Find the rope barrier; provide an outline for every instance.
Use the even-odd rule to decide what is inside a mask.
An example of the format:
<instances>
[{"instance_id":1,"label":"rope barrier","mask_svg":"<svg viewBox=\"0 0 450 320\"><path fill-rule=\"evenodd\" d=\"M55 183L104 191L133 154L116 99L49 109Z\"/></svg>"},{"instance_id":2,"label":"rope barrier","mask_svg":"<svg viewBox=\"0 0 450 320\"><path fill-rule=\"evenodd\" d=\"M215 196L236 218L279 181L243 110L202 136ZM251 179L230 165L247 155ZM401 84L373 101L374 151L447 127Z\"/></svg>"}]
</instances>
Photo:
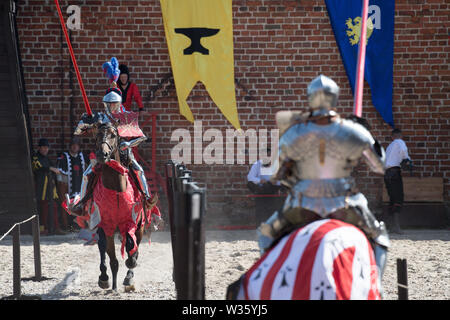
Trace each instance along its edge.
<instances>
[{"instance_id":1,"label":"rope barrier","mask_svg":"<svg viewBox=\"0 0 450 320\"><path fill-rule=\"evenodd\" d=\"M8 298L17 299L26 299L26 296L22 295L21 290L21 270L20 237L21 232L20 225L32 220L32 227L34 255L34 260L35 274L34 281L42 281L43 279L42 275L41 260L40 248L39 231L39 215L34 215L22 221L14 224L0 239L0 241L4 239L10 232L13 232L12 237L13 265L13 295ZM28 298L36 299L40 299L40 297L34 296L28 296Z\"/></svg>"},{"instance_id":2,"label":"rope barrier","mask_svg":"<svg viewBox=\"0 0 450 320\"><path fill-rule=\"evenodd\" d=\"M0 239L0 241L4 239L16 226L23 224L35 218L38 215L34 215L29 218L25 220L14 224Z\"/></svg>"}]
</instances>

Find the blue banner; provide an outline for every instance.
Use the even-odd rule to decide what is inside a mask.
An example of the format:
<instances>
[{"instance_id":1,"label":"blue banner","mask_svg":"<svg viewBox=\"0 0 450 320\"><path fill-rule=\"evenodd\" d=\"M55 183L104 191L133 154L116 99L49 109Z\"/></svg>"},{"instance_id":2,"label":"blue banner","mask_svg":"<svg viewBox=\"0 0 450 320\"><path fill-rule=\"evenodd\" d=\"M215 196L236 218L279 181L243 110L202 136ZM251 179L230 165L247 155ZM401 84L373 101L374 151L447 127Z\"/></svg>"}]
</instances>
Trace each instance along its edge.
<instances>
[{"instance_id":1,"label":"blue banner","mask_svg":"<svg viewBox=\"0 0 450 320\"><path fill-rule=\"evenodd\" d=\"M395 5L395 0L371 0L369 3L367 37L365 72L365 79L370 86L372 95L372 102L386 123L394 127L392 108L393 72L394 15ZM362 0L325 0L331 23L343 62L353 93L355 90L357 61L361 27Z\"/></svg>"}]
</instances>

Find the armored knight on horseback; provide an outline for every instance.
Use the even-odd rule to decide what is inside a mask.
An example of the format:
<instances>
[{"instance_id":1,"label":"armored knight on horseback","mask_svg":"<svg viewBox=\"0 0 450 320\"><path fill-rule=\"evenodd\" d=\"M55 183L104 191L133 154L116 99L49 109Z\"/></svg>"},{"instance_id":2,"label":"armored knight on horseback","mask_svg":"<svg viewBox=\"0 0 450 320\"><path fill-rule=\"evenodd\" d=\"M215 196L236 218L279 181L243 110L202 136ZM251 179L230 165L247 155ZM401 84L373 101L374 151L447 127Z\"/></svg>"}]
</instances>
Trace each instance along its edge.
<instances>
[{"instance_id":1,"label":"armored knight on horseback","mask_svg":"<svg viewBox=\"0 0 450 320\"><path fill-rule=\"evenodd\" d=\"M262 252L274 246L278 240L295 229L321 219L337 219L353 225L362 230L369 240L374 250L380 278L384 270L389 239L384 223L377 220L368 208L367 200L357 189L354 179L351 175L352 169L362 157L371 170L380 174L384 174L384 150L369 132L363 119L355 117L344 119L334 110L338 102L339 88L333 80L321 74L309 84L307 91L310 108L306 113L286 111L277 112L276 121L280 131L279 152L279 160L280 166L277 173L272 177L272 181L279 181L290 190L283 207L280 212L276 212L258 228L259 245Z\"/></svg>"},{"instance_id":2,"label":"armored knight on horseback","mask_svg":"<svg viewBox=\"0 0 450 320\"><path fill-rule=\"evenodd\" d=\"M150 193L144 172L142 168L135 159L132 149L147 139L139 127L137 119L138 114L134 112L128 112L123 108L121 93L115 84L118 74L114 72L118 64L117 59L112 59L113 68L108 69L108 76L112 85L106 92L103 98L104 112L97 112L83 115L75 131L74 135L80 135L86 132L94 133L96 141L96 165L91 164L84 172L80 195L73 199L67 198L66 210L71 214L76 215L79 224L92 230L96 229L99 236L98 244L101 257L99 287L106 289L109 285L105 262L105 252L109 255L111 268L113 275L113 289L116 289L116 279L118 267L118 262L115 256L114 236L115 230L119 229L122 240L122 257L126 248L128 258L125 263L129 270L124 281L126 290L133 288L133 268L137 266L138 246L142 239L145 227L152 225L156 230L162 221L160 212L156 204L159 197Z\"/></svg>"},{"instance_id":3,"label":"armored knight on horseback","mask_svg":"<svg viewBox=\"0 0 450 320\"><path fill-rule=\"evenodd\" d=\"M228 287L226 299L292 299L296 300L317 299L381 299L381 278L384 270L389 239L383 222L379 222L369 210L366 198L357 189L351 171L362 157L373 172L384 174L384 151L368 130L364 120L355 116L344 120L334 109L338 102L339 88L331 78L320 75L309 84L307 92L310 107L307 112L282 111L277 113L276 120L280 133L278 170L271 178L272 182L279 181L290 190L283 206L258 228L258 241L262 255L246 273Z\"/></svg>"},{"instance_id":4,"label":"armored knight on horseback","mask_svg":"<svg viewBox=\"0 0 450 320\"><path fill-rule=\"evenodd\" d=\"M105 123L112 122L117 124L121 121L118 118L121 113L130 113L123 108L121 93L119 89L113 86L114 87L108 88L103 98L103 102L105 109L105 113L96 113L93 117L83 116L75 131L75 135L80 135L85 131L91 129L94 124L99 123ZM120 143L120 154L121 162L123 162L137 173L138 182L147 201L152 199L148 186L144 171L141 165L136 160L132 151L132 148L136 147L142 142L147 140L147 137L143 134L139 128L135 127L134 130L138 132L134 134L139 136L130 140L125 140ZM92 173L93 166L91 163L83 174L83 180L81 188L80 199L82 199L86 195L89 179ZM100 149L96 151L100 153Z\"/></svg>"},{"instance_id":5,"label":"armored knight on horseback","mask_svg":"<svg viewBox=\"0 0 450 320\"><path fill-rule=\"evenodd\" d=\"M142 136L129 141L123 141L120 147L121 151L126 152L126 157L132 168L133 169L138 172L138 178L141 185L147 200L151 198L148 186L143 168L139 164L136 160L132 151L132 148L136 147L142 142L148 139L143 135ZM117 115L123 113L131 113L126 111L122 103L122 98L120 90L116 86L108 89L103 99L103 103L105 107L105 111L108 115L110 117L117 120Z\"/></svg>"}]
</instances>

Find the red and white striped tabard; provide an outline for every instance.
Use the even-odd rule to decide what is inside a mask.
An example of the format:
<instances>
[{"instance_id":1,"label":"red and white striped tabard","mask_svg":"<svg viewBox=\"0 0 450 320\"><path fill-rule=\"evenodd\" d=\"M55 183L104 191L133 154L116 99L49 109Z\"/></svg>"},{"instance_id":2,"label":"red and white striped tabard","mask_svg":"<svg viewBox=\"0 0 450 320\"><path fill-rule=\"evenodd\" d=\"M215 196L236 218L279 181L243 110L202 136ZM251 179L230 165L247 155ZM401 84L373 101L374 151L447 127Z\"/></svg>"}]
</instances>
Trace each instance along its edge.
<instances>
[{"instance_id":1,"label":"red and white striped tabard","mask_svg":"<svg viewBox=\"0 0 450 320\"><path fill-rule=\"evenodd\" d=\"M286 299L303 300L314 299L380 299L380 289L378 281L378 274L373 251L363 232L354 226L338 220L327 219L317 221L295 231L281 239L278 244L260 258L244 276L238 298L243 299L279 300Z\"/></svg>"}]
</instances>

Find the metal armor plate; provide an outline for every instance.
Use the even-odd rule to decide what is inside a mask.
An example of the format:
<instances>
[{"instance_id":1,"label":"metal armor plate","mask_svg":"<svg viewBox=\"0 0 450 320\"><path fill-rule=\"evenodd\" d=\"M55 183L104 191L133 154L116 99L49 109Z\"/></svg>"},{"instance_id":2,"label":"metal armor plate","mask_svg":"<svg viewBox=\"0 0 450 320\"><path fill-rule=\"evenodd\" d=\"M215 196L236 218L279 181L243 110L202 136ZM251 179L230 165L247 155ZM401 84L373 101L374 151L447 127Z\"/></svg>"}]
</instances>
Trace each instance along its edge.
<instances>
[{"instance_id":1,"label":"metal armor plate","mask_svg":"<svg viewBox=\"0 0 450 320\"><path fill-rule=\"evenodd\" d=\"M379 172L384 172L383 161L376 161L379 157L373 149L375 141L367 129L361 125L350 120L339 119L327 125L319 125L312 122L297 124L288 129L280 139L279 147L280 149L280 164L285 159L290 159L296 161L296 171L298 179L330 179L350 177L351 171L361 157L371 160L370 166L375 168Z\"/></svg>"}]
</instances>

